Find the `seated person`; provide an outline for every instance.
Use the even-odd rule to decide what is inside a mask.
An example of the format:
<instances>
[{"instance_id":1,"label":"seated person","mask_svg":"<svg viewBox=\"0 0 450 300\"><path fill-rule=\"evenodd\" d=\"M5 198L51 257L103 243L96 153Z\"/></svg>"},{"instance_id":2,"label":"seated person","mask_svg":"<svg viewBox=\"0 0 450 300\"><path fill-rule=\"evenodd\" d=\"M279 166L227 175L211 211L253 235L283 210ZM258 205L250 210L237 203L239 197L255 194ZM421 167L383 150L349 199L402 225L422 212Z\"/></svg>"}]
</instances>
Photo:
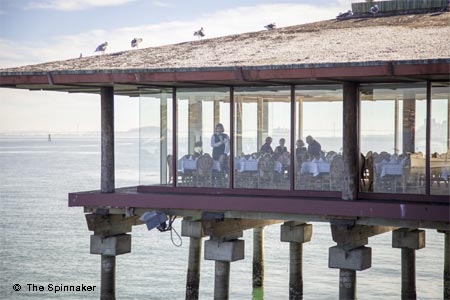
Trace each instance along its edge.
<instances>
[{"instance_id":1,"label":"seated person","mask_svg":"<svg viewBox=\"0 0 450 300\"><path fill-rule=\"evenodd\" d=\"M267 137L265 140L265 144L264 144L261 146L260 151L261 156L265 154L268 154L273 155L274 152L271 146L272 140L272 138L271 137Z\"/></svg>"},{"instance_id":2,"label":"seated person","mask_svg":"<svg viewBox=\"0 0 450 300\"><path fill-rule=\"evenodd\" d=\"M309 135L309 136L306 137L306 141L308 145L308 154L310 155L311 159L320 159L322 154L320 142L319 144L313 137Z\"/></svg>"},{"instance_id":3,"label":"seated person","mask_svg":"<svg viewBox=\"0 0 450 300\"><path fill-rule=\"evenodd\" d=\"M285 139L283 138L282 137L279 141L279 145L275 148L274 153L274 158L276 159L284 155L284 153L288 152L288 150L286 146L285 145Z\"/></svg>"},{"instance_id":4,"label":"seated person","mask_svg":"<svg viewBox=\"0 0 450 300\"><path fill-rule=\"evenodd\" d=\"M296 157L298 164L300 164L305 161L308 160L309 157L307 149L305 146L305 144L302 139L298 139L296 143Z\"/></svg>"}]
</instances>

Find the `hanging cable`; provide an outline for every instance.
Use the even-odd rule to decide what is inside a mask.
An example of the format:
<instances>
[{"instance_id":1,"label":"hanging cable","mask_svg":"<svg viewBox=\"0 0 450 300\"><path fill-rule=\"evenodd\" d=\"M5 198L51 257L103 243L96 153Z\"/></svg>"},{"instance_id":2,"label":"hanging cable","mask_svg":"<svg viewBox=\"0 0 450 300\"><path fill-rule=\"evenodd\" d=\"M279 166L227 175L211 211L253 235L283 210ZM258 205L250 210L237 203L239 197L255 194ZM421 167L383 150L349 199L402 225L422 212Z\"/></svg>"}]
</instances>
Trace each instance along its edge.
<instances>
[{"instance_id":1,"label":"hanging cable","mask_svg":"<svg viewBox=\"0 0 450 300\"><path fill-rule=\"evenodd\" d=\"M175 220L178 217L169 215L169 219L167 224L166 222L163 223L159 226L156 228L161 232L163 232L170 231L171 239L172 242L174 246L179 247L183 246L182 245L182 239L180 235L178 233L173 227L172 225ZM179 244L175 243L174 239L173 238L173 233L174 231L176 235L180 241L180 243Z\"/></svg>"}]
</instances>

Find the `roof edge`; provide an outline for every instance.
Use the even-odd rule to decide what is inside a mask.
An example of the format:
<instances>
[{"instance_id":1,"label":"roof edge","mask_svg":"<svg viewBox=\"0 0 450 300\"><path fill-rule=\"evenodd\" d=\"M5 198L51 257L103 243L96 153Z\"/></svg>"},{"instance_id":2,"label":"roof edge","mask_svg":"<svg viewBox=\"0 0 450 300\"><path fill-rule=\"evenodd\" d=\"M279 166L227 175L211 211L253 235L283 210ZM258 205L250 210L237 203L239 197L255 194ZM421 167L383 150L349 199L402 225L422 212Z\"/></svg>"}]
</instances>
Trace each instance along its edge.
<instances>
[{"instance_id":1,"label":"roof edge","mask_svg":"<svg viewBox=\"0 0 450 300\"><path fill-rule=\"evenodd\" d=\"M85 75L98 74L123 74L146 73L162 73L185 72L197 72L220 71L253 70L281 70L304 69L334 68L339 67L363 67L384 66L389 64L398 65L415 65L438 64L450 64L450 58L442 58L438 59L403 60L391 61L374 61L358 62L336 63L299 64L277 65L245 66L202 67L182 68L153 68L114 69L84 70L45 71L27 72L0 72L0 76L37 76L42 75L47 76L48 74L57 75L76 75L81 74Z\"/></svg>"}]
</instances>

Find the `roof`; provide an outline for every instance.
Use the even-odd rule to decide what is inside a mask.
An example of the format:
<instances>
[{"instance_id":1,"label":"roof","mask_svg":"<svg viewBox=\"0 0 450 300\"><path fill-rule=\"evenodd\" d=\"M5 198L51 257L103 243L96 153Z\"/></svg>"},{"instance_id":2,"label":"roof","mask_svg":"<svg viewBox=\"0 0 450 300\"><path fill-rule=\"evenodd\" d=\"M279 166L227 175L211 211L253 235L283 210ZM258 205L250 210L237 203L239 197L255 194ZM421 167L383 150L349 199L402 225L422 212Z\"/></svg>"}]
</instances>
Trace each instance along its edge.
<instances>
[{"instance_id":1,"label":"roof","mask_svg":"<svg viewBox=\"0 0 450 300\"><path fill-rule=\"evenodd\" d=\"M108 77L110 81L118 82L122 80L129 83L143 81L161 84L178 81L197 81L220 80L223 84L227 81L241 81L251 75L251 70L305 70L324 68L341 68L375 67L392 69L392 65L423 65L438 65L438 73L448 74L450 63L450 13L443 13L434 16L429 14L395 16L391 17L350 19L341 21L331 20L264 31L254 32L156 47L93 56L6 69L0 69L0 86L8 86L20 84L31 84L56 83L60 75L72 75L71 79L67 76L65 82L102 83L98 80L86 80L86 76L96 74L134 74L134 76ZM196 73L199 77L193 74L184 79L156 75L160 73L172 73L174 72ZM300 74L296 78L318 78L317 72ZM23 76L46 76L41 81L25 80ZM215 78L216 72L222 72L224 76ZM289 79L289 76L275 76L279 79ZM327 77L335 77L340 74L331 73ZM149 81L149 74L155 75ZM264 76L256 79L265 80ZM205 76L206 72L213 76ZM85 74L84 80L79 78Z\"/></svg>"}]
</instances>

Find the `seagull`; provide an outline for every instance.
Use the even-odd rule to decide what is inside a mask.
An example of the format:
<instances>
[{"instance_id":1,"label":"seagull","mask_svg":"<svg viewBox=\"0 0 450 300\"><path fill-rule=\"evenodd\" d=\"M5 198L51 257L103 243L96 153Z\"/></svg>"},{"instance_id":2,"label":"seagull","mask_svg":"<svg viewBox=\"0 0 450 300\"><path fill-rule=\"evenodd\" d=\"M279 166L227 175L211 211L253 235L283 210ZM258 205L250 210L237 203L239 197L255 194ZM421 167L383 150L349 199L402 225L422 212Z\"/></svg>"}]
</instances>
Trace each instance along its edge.
<instances>
[{"instance_id":1,"label":"seagull","mask_svg":"<svg viewBox=\"0 0 450 300\"><path fill-rule=\"evenodd\" d=\"M338 16L335 18L338 20L340 20L351 17L353 16L353 12L350 10L346 11L348 12L342 13L340 12Z\"/></svg>"},{"instance_id":2,"label":"seagull","mask_svg":"<svg viewBox=\"0 0 450 300\"><path fill-rule=\"evenodd\" d=\"M82 54L81 52L79 58L81 59L83 57Z\"/></svg>"},{"instance_id":3,"label":"seagull","mask_svg":"<svg viewBox=\"0 0 450 300\"><path fill-rule=\"evenodd\" d=\"M100 52L104 53L105 52L108 45L108 42L105 42L101 44L96 48L95 52Z\"/></svg>"},{"instance_id":4,"label":"seagull","mask_svg":"<svg viewBox=\"0 0 450 300\"><path fill-rule=\"evenodd\" d=\"M371 16L376 16L379 12L379 8L377 4L373 6L372 6L369 11L369 14L373 15Z\"/></svg>"},{"instance_id":5,"label":"seagull","mask_svg":"<svg viewBox=\"0 0 450 300\"><path fill-rule=\"evenodd\" d=\"M200 29L200 30L194 32L194 36L196 36L200 38L200 39L205 36L204 30L202 26Z\"/></svg>"},{"instance_id":6,"label":"seagull","mask_svg":"<svg viewBox=\"0 0 450 300\"><path fill-rule=\"evenodd\" d=\"M140 43L144 40L141 38L136 38L135 36L131 42L131 47L134 48L138 48Z\"/></svg>"},{"instance_id":7,"label":"seagull","mask_svg":"<svg viewBox=\"0 0 450 300\"><path fill-rule=\"evenodd\" d=\"M269 24L264 26L267 30L271 30L276 28L276 24L275 23L271 23Z\"/></svg>"}]
</instances>

